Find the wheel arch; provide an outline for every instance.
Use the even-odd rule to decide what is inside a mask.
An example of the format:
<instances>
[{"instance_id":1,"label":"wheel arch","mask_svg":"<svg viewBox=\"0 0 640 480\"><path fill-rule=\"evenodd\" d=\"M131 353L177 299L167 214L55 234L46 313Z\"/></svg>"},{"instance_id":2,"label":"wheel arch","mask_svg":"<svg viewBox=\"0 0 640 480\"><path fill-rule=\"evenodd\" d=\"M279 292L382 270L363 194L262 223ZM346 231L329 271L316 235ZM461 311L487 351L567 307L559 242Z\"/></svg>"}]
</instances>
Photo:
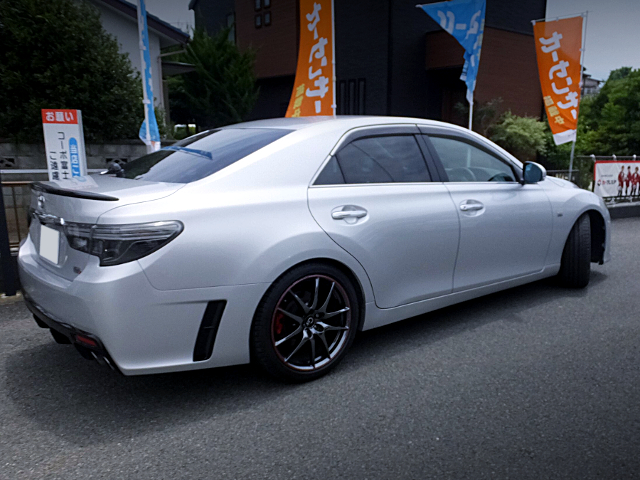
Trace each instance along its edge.
<instances>
[{"instance_id":1,"label":"wheel arch","mask_svg":"<svg viewBox=\"0 0 640 480\"><path fill-rule=\"evenodd\" d=\"M605 246L606 238L606 222L601 213L596 210L591 209L584 212L589 215L591 228L591 262L600 264L604 263L604 257L606 245Z\"/></svg>"},{"instance_id":2,"label":"wheel arch","mask_svg":"<svg viewBox=\"0 0 640 480\"><path fill-rule=\"evenodd\" d=\"M355 289L359 304L360 313L360 317L358 320L358 331L361 331L364 323L366 307L366 298L364 286L358 276L349 266L342 262L333 258L327 257L316 257L303 260L289 267L276 278L273 280L272 285L285 275L292 270L301 266L316 263L330 265L338 269L347 276ZM261 302L269 292L269 288L264 294L260 301Z\"/></svg>"},{"instance_id":3,"label":"wheel arch","mask_svg":"<svg viewBox=\"0 0 640 480\"><path fill-rule=\"evenodd\" d=\"M253 344L251 340L260 306L271 291L274 284L281 278L293 270L302 266L312 264L321 264L333 266L345 274L354 287L359 305L359 315L357 331L362 331L365 319L366 301L365 290L358 276L349 266L342 262L333 258L320 256L300 261L290 266L274 279L269 287L263 294L255 308L251 322L249 341L249 358L251 363L255 363L256 355Z\"/></svg>"}]
</instances>

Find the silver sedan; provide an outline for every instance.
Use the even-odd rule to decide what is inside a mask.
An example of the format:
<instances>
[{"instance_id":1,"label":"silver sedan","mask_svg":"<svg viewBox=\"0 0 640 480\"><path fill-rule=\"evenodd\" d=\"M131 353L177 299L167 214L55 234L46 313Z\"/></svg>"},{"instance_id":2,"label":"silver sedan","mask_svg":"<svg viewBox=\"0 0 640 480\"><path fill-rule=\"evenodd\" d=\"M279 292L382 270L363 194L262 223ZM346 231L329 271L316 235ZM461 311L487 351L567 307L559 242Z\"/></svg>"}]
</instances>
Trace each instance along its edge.
<instances>
[{"instance_id":1,"label":"silver sedan","mask_svg":"<svg viewBox=\"0 0 640 480\"><path fill-rule=\"evenodd\" d=\"M483 295L555 275L564 286L582 288L589 283L590 264L608 262L611 224L607 209L598 197L565 181L548 177L540 164L522 163L484 137L452 125L419 119L380 117L340 117L256 121L204 132L122 166L112 165L105 174L67 181L38 183L33 186L30 232L19 253L19 267L25 298L38 324L49 329L57 342L73 344L84 357L96 359L127 375L188 370L255 362L272 374L287 381L305 381L324 375L344 357L358 330L368 330Z\"/></svg>"}]
</instances>

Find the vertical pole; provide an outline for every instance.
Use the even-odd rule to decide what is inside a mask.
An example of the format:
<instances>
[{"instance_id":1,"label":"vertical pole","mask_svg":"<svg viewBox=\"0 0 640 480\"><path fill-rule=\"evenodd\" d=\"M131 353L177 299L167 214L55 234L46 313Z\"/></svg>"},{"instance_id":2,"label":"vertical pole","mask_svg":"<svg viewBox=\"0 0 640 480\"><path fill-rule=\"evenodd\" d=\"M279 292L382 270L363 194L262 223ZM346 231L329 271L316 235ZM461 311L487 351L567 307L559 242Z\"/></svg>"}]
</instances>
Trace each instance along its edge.
<instances>
[{"instance_id":1,"label":"vertical pole","mask_svg":"<svg viewBox=\"0 0 640 480\"><path fill-rule=\"evenodd\" d=\"M333 91L333 105L332 103L333 116L336 117L337 110L336 93L336 86L337 82L336 75L336 69L335 46L335 19L334 0L332 0L331 3L332 32L332 71Z\"/></svg>"},{"instance_id":2,"label":"vertical pole","mask_svg":"<svg viewBox=\"0 0 640 480\"><path fill-rule=\"evenodd\" d=\"M2 268L3 283L6 296L16 296L16 281L15 272L13 266L13 261L10 250L10 246L8 232L7 221L2 188L2 180L0 174L0 261Z\"/></svg>"},{"instance_id":3,"label":"vertical pole","mask_svg":"<svg viewBox=\"0 0 640 480\"><path fill-rule=\"evenodd\" d=\"M474 105L474 103L473 99L470 103L469 110L469 116L468 129L471 130L472 130L473 109Z\"/></svg>"},{"instance_id":4,"label":"vertical pole","mask_svg":"<svg viewBox=\"0 0 640 480\"><path fill-rule=\"evenodd\" d=\"M568 180L571 181L572 175L573 166L574 154L576 142L575 138L573 142L572 141L572 146L570 156L569 175L569 176Z\"/></svg>"},{"instance_id":5,"label":"vertical pole","mask_svg":"<svg viewBox=\"0 0 640 480\"><path fill-rule=\"evenodd\" d=\"M586 33L588 15L588 11L581 15L584 17L583 34L581 45L581 52L580 75L579 83L580 93L580 98L582 97L583 79L583 74L585 53ZM572 178L572 175L574 156L577 134L578 123L576 121L576 137L573 141L572 146L570 157L569 174L569 182Z\"/></svg>"}]
</instances>

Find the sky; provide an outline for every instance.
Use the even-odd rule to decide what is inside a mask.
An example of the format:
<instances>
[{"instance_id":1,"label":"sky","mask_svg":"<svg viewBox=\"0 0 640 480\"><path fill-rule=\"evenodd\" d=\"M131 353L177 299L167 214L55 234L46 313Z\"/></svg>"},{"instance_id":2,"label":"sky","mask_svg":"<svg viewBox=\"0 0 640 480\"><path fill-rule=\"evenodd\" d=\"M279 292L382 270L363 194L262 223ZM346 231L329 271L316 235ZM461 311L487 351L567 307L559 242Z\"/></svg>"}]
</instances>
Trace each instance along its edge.
<instances>
[{"instance_id":1,"label":"sky","mask_svg":"<svg viewBox=\"0 0 640 480\"><path fill-rule=\"evenodd\" d=\"M191 29L195 26L194 15L194 11L187 9L191 0L145 0L146 9L149 13L154 15L189 34ZM132 4L137 5L137 0L129 0Z\"/></svg>"},{"instance_id":2,"label":"sky","mask_svg":"<svg viewBox=\"0 0 640 480\"><path fill-rule=\"evenodd\" d=\"M640 0L547 0L547 19L555 17L576 14L588 11L587 28L585 46L585 65L587 72L594 78L601 80L606 80L611 70L624 66L629 66L635 69L640 68Z\"/></svg>"}]
</instances>

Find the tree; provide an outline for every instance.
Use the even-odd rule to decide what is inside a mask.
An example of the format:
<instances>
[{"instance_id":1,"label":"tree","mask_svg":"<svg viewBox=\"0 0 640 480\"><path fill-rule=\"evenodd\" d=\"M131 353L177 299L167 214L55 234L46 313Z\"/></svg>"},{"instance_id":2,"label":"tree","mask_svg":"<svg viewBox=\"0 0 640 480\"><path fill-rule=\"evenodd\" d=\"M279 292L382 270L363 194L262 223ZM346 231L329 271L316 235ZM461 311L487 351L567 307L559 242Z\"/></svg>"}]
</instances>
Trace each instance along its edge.
<instances>
[{"instance_id":1,"label":"tree","mask_svg":"<svg viewBox=\"0 0 640 480\"><path fill-rule=\"evenodd\" d=\"M252 51L240 52L235 44L228 40L229 30L224 29L214 36L210 36L202 29L195 29L192 40L186 48L186 52L180 55L179 60L195 66L195 71L171 78L169 84L171 115L176 123L196 123L200 129L211 128L241 122L252 109L258 96L253 69L256 54Z\"/></svg>"},{"instance_id":2,"label":"tree","mask_svg":"<svg viewBox=\"0 0 640 480\"><path fill-rule=\"evenodd\" d=\"M473 113L473 130L486 137L494 126L500 119L503 112L502 104L504 100L500 97L484 102L475 102ZM454 107L457 113L467 120L469 116L469 106L468 102L458 102Z\"/></svg>"},{"instance_id":3,"label":"tree","mask_svg":"<svg viewBox=\"0 0 640 480\"><path fill-rule=\"evenodd\" d=\"M508 111L501 118L491 129L489 138L516 157L523 161L534 160L537 154L544 154L546 151L546 145L545 124L536 118L532 117L522 117L515 115Z\"/></svg>"},{"instance_id":4,"label":"tree","mask_svg":"<svg viewBox=\"0 0 640 480\"><path fill-rule=\"evenodd\" d=\"M623 67L613 71L598 94L582 101L580 106L581 116L584 120L584 147L580 149L583 154L610 155L627 155L640 154L640 70L633 70L629 67ZM578 138L581 133L579 129Z\"/></svg>"},{"instance_id":5,"label":"tree","mask_svg":"<svg viewBox=\"0 0 640 480\"><path fill-rule=\"evenodd\" d=\"M69 108L82 110L85 135L88 141L101 141L113 139L136 138L143 116L139 75L135 75L127 54L119 54L117 41L102 28L97 10L86 3L72 0L0 0L0 137L11 138L18 141L37 141L42 139L41 108Z\"/></svg>"}]
</instances>

